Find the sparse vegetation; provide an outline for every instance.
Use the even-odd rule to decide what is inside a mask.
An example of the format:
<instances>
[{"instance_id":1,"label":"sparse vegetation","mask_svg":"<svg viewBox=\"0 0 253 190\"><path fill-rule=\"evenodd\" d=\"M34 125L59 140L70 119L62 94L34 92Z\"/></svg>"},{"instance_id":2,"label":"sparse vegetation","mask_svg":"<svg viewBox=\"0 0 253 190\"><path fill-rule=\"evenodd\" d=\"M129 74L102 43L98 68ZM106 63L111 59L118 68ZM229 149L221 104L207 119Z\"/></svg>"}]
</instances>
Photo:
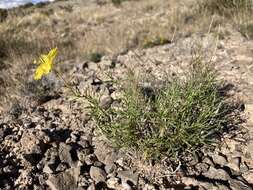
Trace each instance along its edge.
<instances>
[{"instance_id":1,"label":"sparse vegetation","mask_svg":"<svg viewBox=\"0 0 253 190\"><path fill-rule=\"evenodd\" d=\"M143 46L144 48L148 48L160 45L163 45L167 43L170 43L171 41L163 37L159 36L155 37L157 38L152 39L146 38L143 42Z\"/></svg>"},{"instance_id":2,"label":"sparse vegetation","mask_svg":"<svg viewBox=\"0 0 253 190\"><path fill-rule=\"evenodd\" d=\"M211 12L212 14L217 13L221 15L230 16L232 15L230 14L235 14L236 11L240 12L241 11L245 11L252 10L253 3L252 0L208 0L210 1L205 1L201 2L201 4L202 8L207 10Z\"/></svg>"},{"instance_id":3,"label":"sparse vegetation","mask_svg":"<svg viewBox=\"0 0 253 190\"><path fill-rule=\"evenodd\" d=\"M246 23L242 25L241 24L240 31L245 37L249 39L253 39L253 23Z\"/></svg>"},{"instance_id":4,"label":"sparse vegetation","mask_svg":"<svg viewBox=\"0 0 253 190\"><path fill-rule=\"evenodd\" d=\"M96 63L100 62L103 55L104 54L97 52L93 52L95 53L91 53L89 56L89 60L95 63Z\"/></svg>"},{"instance_id":5,"label":"sparse vegetation","mask_svg":"<svg viewBox=\"0 0 253 190\"><path fill-rule=\"evenodd\" d=\"M225 20L221 23L224 24L224 21L229 22L236 26L237 30L241 32L244 36L248 38L252 38L252 28L251 28L253 16L252 11L253 13L253 1L251 0L211 0L207 1L199 1L199 9L198 7L199 12L201 12L205 15L215 15L215 14L219 15Z\"/></svg>"},{"instance_id":6,"label":"sparse vegetation","mask_svg":"<svg viewBox=\"0 0 253 190\"><path fill-rule=\"evenodd\" d=\"M175 156L187 152L193 152L204 145L213 142L215 135L221 132L224 126L228 125L230 122L229 114L231 111L226 102L224 97L221 96L214 71L211 67L206 65L199 60L195 60L192 64L192 67L184 79L176 77L160 82L153 77L148 76L150 83L139 80L132 71L129 71L127 79L120 86L122 94L118 104L106 109L100 105L100 100L90 96L89 100L91 105L91 115L99 128L116 146L121 147L133 148L143 153L145 157L153 157L157 158L166 155ZM148 86L142 84L150 84Z\"/></svg>"}]
</instances>

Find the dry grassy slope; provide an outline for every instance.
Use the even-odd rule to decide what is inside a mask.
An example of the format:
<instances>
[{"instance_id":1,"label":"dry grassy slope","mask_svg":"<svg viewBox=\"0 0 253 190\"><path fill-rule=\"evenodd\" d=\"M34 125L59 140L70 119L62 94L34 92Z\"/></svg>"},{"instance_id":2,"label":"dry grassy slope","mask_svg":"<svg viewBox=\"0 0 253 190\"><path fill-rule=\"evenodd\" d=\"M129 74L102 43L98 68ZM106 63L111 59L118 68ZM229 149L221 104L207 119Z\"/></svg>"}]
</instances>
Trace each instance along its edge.
<instances>
[{"instance_id":1,"label":"dry grassy slope","mask_svg":"<svg viewBox=\"0 0 253 190\"><path fill-rule=\"evenodd\" d=\"M151 0L129 1L124 2L121 7L116 7L109 1L103 1L106 3L97 3L91 0L85 1L77 0L79 1L61 1L40 7L31 7L11 10L6 20L0 24L0 44L2 44L4 53L7 57L4 62L9 66L9 69L2 71L2 78L4 78L4 86L10 87L8 91L14 96L18 85L17 81L27 80L26 76L30 75L30 69L32 60L43 52L54 46L58 46L60 50L60 59L66 59L81 57L87 57L90 53L99 52L105 54L117 54L136 47L151 46L157 43L162 43L175 40L183 36L188 36L196 31L206 33L210 24L210 19L197 15L196 6L196 2L192 1L181 1ZM24 78L24 72L28 72ZM7 101L2 99L1 101Z\"/></svg>"},{"instance_id":2,"label":"dry grassy slope","mask_svg":"<svg viewBox=\"0 0 253 190\"><path fill-rule=\"evenodd\" d=\"M39 9L29 8L22 10L13 11L9 16L6 22L1 24L1 33L6 35L14 34L18 39L23 37L25 41L31 41L39 46L45 47L56 44L60 47L62 43L77 48L75 52L66 52L66 56L79 53L87 53L91 51L103 51L111 53L121 52L127 46L134 46L139 44L130 44L133 43L138 43L138 38L144 37L141 35L149 35L150 38L160 36L166 38L172 37L175 28L182 31L180 24L183 25L187 16L191 16L191 8L184 3L175 1L168 2L163 0L157 1L134 1L126 2L120 7L116 7L109 3L102 5L95 3L87 3L88 1L76 1L72 4L68 2L59 2Z\"/></svg>"}]
</instances>

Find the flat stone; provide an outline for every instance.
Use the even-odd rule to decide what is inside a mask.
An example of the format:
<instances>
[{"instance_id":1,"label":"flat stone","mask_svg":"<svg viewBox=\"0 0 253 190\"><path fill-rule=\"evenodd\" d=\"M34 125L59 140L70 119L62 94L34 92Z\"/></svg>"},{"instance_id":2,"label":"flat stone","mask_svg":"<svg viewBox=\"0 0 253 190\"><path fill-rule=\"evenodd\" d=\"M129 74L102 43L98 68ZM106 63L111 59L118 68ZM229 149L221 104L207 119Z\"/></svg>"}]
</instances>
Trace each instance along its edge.
<instances>
[{"instance_id":1,"label":"flat stone","mask_svg":"<svg viewBox=\"0 0 253 190\"><path fill-rule=\"evenodd\" d=\"M27 132L23 134L21 141L20 139L21 151L22 151L26 153L26 154L37 153L41 153L40 146L39 146L41 142L40 141L38 135L37 137L35 133L33 133L33 130L31 130L27 131Z\"/></svg>"},{"instance_id":2,"label":"flat stone","mask_svg":"<svg viewBox=\"0 0 253 190\"><path fill-rule=\"evenodd\" d=\"M54 171L49 165L45 165L43 169L43 172L49 174L53 174L54 172Z\"/></svg>"},{"instance_id":3,"label":"flat stone","mask_svg":"<svg viewBox=\"0 0 253 190\"><path fill-rule=\"evenodd\" d=\"M247 142L247 146L243 149L243 152L246 158L250 160L253 160L253 141L252 139L251 141ZM253 161L251 163L252 165L249 167L252 167L253 168Z\"/></svg>"},{"instance_id":4,"label":"flat stone","mask_svg":"<svg viewBox=\"0 0 253 190\"><path fill-rule=\"evenodd\" d=\"M90 175L91 177L96 183L101 182L105 182L106 178L106 176L107 176L105 171L100 168L92 166L91 165L90 171Z\"/></svg>"},{"instance_id":5,"label":"flat stone","mask_svg":"<svg viewBox=\"0 0 253 190\"><path fill-rule=\"evenodd\" d=\"M247 118L247 122L251 124L253 124L253 118L251 117L253 114L253 104L245 104L245 113L249 115L247 116L251 116Z\"/></svg>"},{"instance_id":6,"label":"flat stone","mask_svg":"<svg viewBox=\"0 0 253 190\"><path fill-rule=\"evenodd\" d=\"M181 179L184 184L188 186L198 186L200 190L201 189L205 189L204 190L208 189L217 190L217 188L215 188L213 184L206 182L199 181L194 178L188 177L182 177L182 179Z\"/></svg>"},{"instance_id":7,"label":"flat stone","mask_svg":"<svg viewBox=\"0 0 253 190\"><path fill-rule=\"evenodd\" d=\"M229 180L230 188L233 190L252 190L252 187L249 186L241 181L233 179L231 179Z\"/></svg>"},{"instance_id":8,"label":"flat stone","mask_svg":"<svg viewBox=\"0 0 253 190\"><path fill-rule=\"evenodd\" d=\"M132 190L132 188L126 181L122 181L122 190Z\"/></svg>"},{"instance_id":9,"label":"flat stone","mask_svg":"<svg viewBox=\"0 0 253 190\"><path fill-rule=\"evenodd\" d=\"M229 187L228 187L225 185L218 183L214 184L217 186L217 190L230 190ZM215 188L214 186L213 188Z\"/></svg>"},{"instance_id":10,"label":"flat stone","mask_svg":"<svg viewBox=\"0 0 253 190\"><path fill-rule=\"evenodd\" d=\"M243 177L248 183L253 184L253 171L249 171L242 174Z\"/></svg>"},{"instance_id":11,"label":"flat stone","mask_svg":"<svg viewBox=\"0 0 253 190\"><path fill-rule=\"evenodd\" d=\"M69 164L70 167L74 166L72 167L76 166L76 162L72 159L71 151L75 151L71 146L64 143L60 143L59 146L59 157L62 163L63 162Z\"/></svg>"},{"instance_id":12,"label":"flat stone","mask_svg":"<svg viewBox=\"0 0 253 190\"><path fill-rule=\"evenodd\" d=\"M106 183L107 183L108 188L117 189L118 189L120 184L119 181L120 181L119 178L115 177L111 177L113 178L109 178Z\"/></svg>"},{"instance_id":13,"label":"flat stone","mask_svg":"<svg viewBox=\"0 0 253 190\"><path fill-rule=\"evenodd\" d=\"M107 174L113 173L116 169L118 167L114 164L109 164L105 166L105 170Z\"/></svg>"},{"instance_id":14,"label":"flat stone","mask_svg":"<svg viewBox=\"0 0 253 190\"><path fill-rule=\"evenodd\" d=\"M210 156L211 156L214 163L220 165L220 166L224 166L227 162L227 159L223 156L216 154L210 154Z\"/></svg>"},{"instance_id":15,"label":"flat stone","mask_svg":"<svg viewBox=\"0 0 253 190\"><path fill-rule=\"evenodd\" d=\"M117 154L113 148L109 146L105 143L102 141L100 142L95 142L95 149L94 154L97 156L98 160L105 164L105 165L112 164L116 161L118 155Z\"/></svg>"},{"instance_id":16,"label":"flat stone","mask_svg":"<svg viewBox=\"0 0 253 190\"><path fill-rule=\"evenodd\" d=\"M240 173L240 158L238 157L232 157L234 158L231 158L230 157L229 162L225 165L229 167L233 170L234 173Z\"/></svg>"},{"instance_id":17,"label":"flat stone","mask_svg":"<svg viewBox=\"0 0 253 190\"><path fill-rule=\"evenodd\" d=\"M101 97L100 102L100 106L105 109L108 109L112 103L113 102L113 98L112 100L111 96L105 95Z\"/></svg>"},{"instance_id":18,"label":"flat stone","mask_svg":"<svg viewBox=\"0 0 253 190\"><path fill-rule=\"evenodd\" d=\"M138 174L133 172L134 171L128 170L123 170L125 171L121 170L123 171L118 171L118 178L119 176L122 180L123 181L129 181L133 183L135 185L137 185L139 176Z\"/></svg>"},{"instance_id":19,"label":"flat stone","mask_svg":"<svg viewBox=\"0 0 253 190\"><path fill-rule=\"evenodd\" d=\"M45 152L45 157L42 161L44 162L40 162L40 164L44 165L43 172L51 174L49 173L55 173L56 169L60 162L58 156L58 152L56 148L55 147L51 147L53 148L48 149L46 153Z\"/></svg>"},{"instance_id":20,"label":"flat stone","mask_svg":"<svg viewBox=\"0 0 253 190\"><path fill-rule=\"evenodd\" d=\"M86 189L89 190L96 190L96 187L94 183L93 183Z\"/></svg>"},{"instance_id":21,"label":"flat stone","mask_svg":"<svg viewBox=\"0 0 253 190\"><path fill-rule=\"evenodd\" d=\"M240 171L241 173L245 173L250 170L249 169L249 168L245 162L241 162L240 167Z\"/></svg>"},{"instance_id":22,"label":"flat stone","mask_svg":"<svg viewBox=\"0 0 253 190\"><path fill-rule=\"evenodd\" d=\"M100 168L103 167L103 163L99 161L95 161L94 163L94 167L95 166Z\"/></svg>"},{"instance_id":23,"label":"flat stone","mask_svg":"<svg viewBox=\"0 0 253 190\"><path fill-rule=\"evenodd\" d=\"M203 173L204 176L210 179L213 179L226 181L230 179L229 173L228 175L227 172L221 169L217 169L211 166L208 171Z\"/></svg>"},{"instance_id":24,"label":"flat stone","mask_svg":"<svg viewBox=\"0 0 253 190\"><path fill-rule=\"evenodd\" d=\"M53 190L68 190L73 189L73 190L78 188L77 184L78 182L78 177L80 173L80 168L73 168L69 169L64 172L54 175L50 175L47 181L46 182L50 189Z\"/></svg>"},{"instance_id":25,"label":"flat stone","mask_svg":"<svg viewBox=\"0 0 253 190\"><path fill-rule=\"evenodd\" d=\"M181 179L184 184L188 186L194 185L195 186L199 185L198 181L196 179L189 177L182 177L182 179Z\"/></svg>"},{"instance_id":26,"label":"flat stone","mask_svg":"<svg viewBox=\"0 0 253 190\"><path fill-rule=\"evenodd\" d=\"M214 164L212 160L208 157L205 157L202 162L207 164L211 166L214 166Z\"/></svg>"}]
</instances>

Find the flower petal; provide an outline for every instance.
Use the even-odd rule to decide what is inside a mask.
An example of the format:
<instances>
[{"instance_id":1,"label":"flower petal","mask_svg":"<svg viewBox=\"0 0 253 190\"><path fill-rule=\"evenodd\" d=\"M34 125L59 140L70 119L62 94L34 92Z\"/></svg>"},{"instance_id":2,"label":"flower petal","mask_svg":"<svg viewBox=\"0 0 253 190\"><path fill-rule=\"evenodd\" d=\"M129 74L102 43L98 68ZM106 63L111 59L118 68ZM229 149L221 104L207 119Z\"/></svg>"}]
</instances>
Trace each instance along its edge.
<instances>
[{"instance_id":1,"label":"flower petal","mask_svg":"<svg viewBox=\"0 0 253 190\"><path fill-rule=\"evenodd\" d=\"M40 65L37 68L35 72L34 78L35 80L39 80L43 77L41 76L48 74L52 69L53 62L57 54L57 48L55 48L51 50L50 51L47 55L42 54L39 59L39 61Z\"/></svg>"}]
</instances>

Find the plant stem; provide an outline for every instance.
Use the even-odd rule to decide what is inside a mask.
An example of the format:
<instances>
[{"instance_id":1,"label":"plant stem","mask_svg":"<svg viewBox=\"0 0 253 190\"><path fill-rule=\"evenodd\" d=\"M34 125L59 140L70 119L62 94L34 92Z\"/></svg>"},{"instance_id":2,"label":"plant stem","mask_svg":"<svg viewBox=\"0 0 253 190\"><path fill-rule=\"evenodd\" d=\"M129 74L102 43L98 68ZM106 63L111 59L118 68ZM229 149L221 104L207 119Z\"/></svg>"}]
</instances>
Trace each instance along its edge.
<instances>
[{"instance_id":1,"label":"plant stem","mask_svg":"<svg viewBox=\"0 0 253 190\"><path fill-rule=\"evenodd\" d=\"M78 92L70 85L68 81L66 81L60 72L56 70L53 70L54 72L57 76L59 78L64 82L65 87L69 89L75 96L80 97L81 96L80 92Z\"/></svg>"}]
</instances>

